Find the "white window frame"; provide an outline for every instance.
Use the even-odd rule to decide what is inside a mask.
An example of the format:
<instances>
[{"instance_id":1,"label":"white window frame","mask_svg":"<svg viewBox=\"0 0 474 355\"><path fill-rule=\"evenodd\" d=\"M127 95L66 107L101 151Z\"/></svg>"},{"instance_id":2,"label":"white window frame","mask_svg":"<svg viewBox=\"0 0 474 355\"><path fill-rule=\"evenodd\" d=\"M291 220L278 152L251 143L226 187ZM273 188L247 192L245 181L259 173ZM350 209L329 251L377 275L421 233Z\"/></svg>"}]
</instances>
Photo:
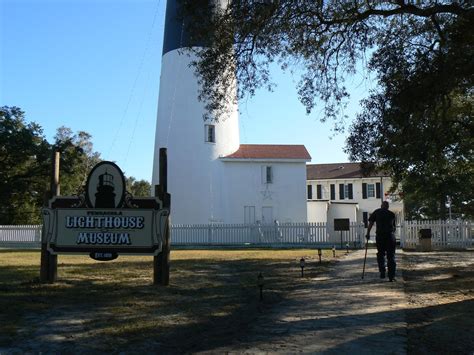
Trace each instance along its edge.
<instances>
[{"instance_id":1,"label":"white window frame","mask_svg":"<svg viewBox=\"0 0 474 355\"><path fill-rule=\"evenodd\" d=\"M205 142L208 143L216 143L216 132L215 125L207 124L205 126Z\"/></svg>"},{"instance_id":2,"label":"white window frame","mask_svg":"<svg viewBox=\"0 0 474 355\"><path fill-rule=\"evenodd\" d=\"M343 199L346 200L344 199L349 199L349 184L345 183L347 184L344 184L344 194Z\"/></svg>"},{"instance_id":3,"label":"white window frame","mask_svg":"<svg viewBox=\"0 0 474 355\"><path fill-rule=\"evenodd\" d=\"M367 183L367 198L375 198L376 196L376 184L372 183ZM372 191L370 191L370 186L372 189Z\"/></svg>"}]
</instances>

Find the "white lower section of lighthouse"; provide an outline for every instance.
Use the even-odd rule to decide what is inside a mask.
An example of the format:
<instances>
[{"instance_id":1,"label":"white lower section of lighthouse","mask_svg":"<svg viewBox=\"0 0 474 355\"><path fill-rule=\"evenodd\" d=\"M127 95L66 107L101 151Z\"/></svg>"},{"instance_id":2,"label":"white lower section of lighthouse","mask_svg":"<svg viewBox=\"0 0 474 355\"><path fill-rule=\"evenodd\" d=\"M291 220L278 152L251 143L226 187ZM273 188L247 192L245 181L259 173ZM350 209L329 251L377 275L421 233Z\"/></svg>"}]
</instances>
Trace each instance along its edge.
<instances>
[{"instance_id":1,"label":"white lower section of lighthouse","mask_svg":"<svg viewBox=\"0 0 474 355\"><path fill-rule=\"evenodd\" d=\"M203 120L204 104L198 100L198 82L194 72L194 68L189 65L194 58L193 54L187 55L182 49L169 51L163 56L162 63L156 132L152 185L159 184L159 148L167 148L168 158L168 192L172 195L171 216L173 224L204 224L223 221L224 206L228 203L228 194L223 187L227 185L225 179L222 165L218 158L231 154L239 149L239 127L237 106L233 107L229 116L216 122L208 122Z\"/></svg>"}]
</instances>

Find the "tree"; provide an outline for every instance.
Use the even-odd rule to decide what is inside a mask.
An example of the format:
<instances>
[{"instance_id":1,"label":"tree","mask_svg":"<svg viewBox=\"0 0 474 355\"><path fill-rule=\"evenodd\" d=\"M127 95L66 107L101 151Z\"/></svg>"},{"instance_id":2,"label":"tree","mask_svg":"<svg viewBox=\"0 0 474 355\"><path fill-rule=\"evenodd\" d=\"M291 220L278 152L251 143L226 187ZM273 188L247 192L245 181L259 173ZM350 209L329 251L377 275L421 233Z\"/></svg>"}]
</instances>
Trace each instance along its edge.
<instances>
[{"instance_id":1,"label":"tree","mask_svg":"<svg viewBox=\"0 0 474 355\"><path fill-rule=\"evenodd\" d=\"M50 146L44 137L41 127L34 122L26 123L23 111L17 107L2 106L0 110L0 194L1 201L0 208L0 224L15 224L40 223L40 210L48 185L50 170Z\"/></svg>"},{"instance_id":2,"label":"tree","mask_svg":"<svg viewBox=\"0 0 474 355\"><path fill-rule=\"evenodd\" d=\"M187 25L193 42L206 40L210 46L195 52L198 58L194 64L201 83L200 98L205 101L208 110L205 118L220 119L226 115L226 107L247 95L253 95L256 89L263 87L271 88L270 65L276 61L284 70L295 67L304 70L298 85L299 98L309 113L314 108L319 98L325 107L322 120L335 119L336 129L342 129L344 106L349 95L344 84L346 76L355 73L368 57L384 57L386 43L398 42L398 37L403 36L405 48L398 60L405 61L417 52L429 54L444 44L445 27L456 21L462 21L465 32L469 33L473 27L474 10L470 2L444 1L419 2L399 0L386 1L366 0L343 1L339 0L317 1L240 0L232 1L228 7L212 9L214 16L201 16L209 11L202 11L202 1L187 1L183 13L194 18ZM237 86L237 96L233 93Z\"/></svg>"},{"instance_id":3,"label":"tree","mask_svg":"<svg viewBox=\"0 0 474 355\"><path fill-rule=\"evenodd\" d=\"M472 60L474 53L474 34L465 31L464 20L460 19L446 26L443 36L443 43L431 52L415 52L410 57L411 61L399 61L400 51L404 50L404 38L387 44L382 55L375 56L371 64L377 71L379 82L378 88L363 103L363 111L352 125L347 143L347 150L352 159L377 162L393 174L395 185L401 183L404 191L408 217L446 218L447 214L446 203L449 195L455 212L468 217L473 217L474 184L473 180L474 128L472 120L474 109L474 64Z\"/></svg>"},{"instance_id":4,"label":"tree","mask_svg":"<svg viewBox=\"0 0 474 355\"><path fill-rule=\"evenodd\" d=\"M208 113L206 118L217 119L224 117L228 104L254 93L257 88L272 86L269 67L274 61L284 69L302 68L303 73L298 84L299 98L309 113L321 99L324 106L323 120L334 119L336 130L343 130L344 108L349 94L344 84L346 77L363 68L377 77L377 87L363 103L363 111L352 126L347 146L351 159L380 164L380 168L392 173L396 186L401 182L413 216L445 217L446 195L452 196L453 204L462 213L472 216L472 170L473 146L472 105L474 62L473 44L474 8L472 1L433 1L419 2L400 0L386 1L364 0L345 1L335 0L304 1L238 0L225 9L213 9L214 14L207 23L202 21L190 26L196 39L209 37L210 47L195 52L198 59L193 63L201 82L200 98L206 102ZM184 14L199 13L195 8L201 5L186 4ZM237 85L237 96L232 93Z\"/></svg>"},{"instance_id":5,"label":"tree","mask_svg":"<svg viewBox=\"0 0 474 355\"><path fill-rule=\"evenodd\" d=\"M76 195L85 184L89 173L94 166L100 162L100 153L93 151L93 144L91 140L92 136L88 133L83 131L74 134L70 128L63 126L58 128L55 137L55 148L61 153L60 174L61 195Z\"/></svg>"},{"instance_id":6,"label":"tree","mask_svg":"<svg viewBox=\"0 0 474 355\"><path fill-rule=\"evenodd\" d=\"M63 126L57 129L54 145L49 144L43 135L42 127L34 122L26 123L25 114L20 108L4 106L0 108L0 193L0 224L37 224L42 222L41 209L47 197L50 186L52 159L52 154L55 150L60 152L60 179L61 195L76 195L81 193L90 172L95 165L100 162L100 154L93 150L92 136L88 132L80 131L75 134L70 128ZM150 196L151 184L144 180L137 181L133 176L126 179L126 189L136 197L145 197Z\"/></svg>"},{"instance_id":7,"label":"tree","mask_svg":"<svg viewBox=\"0 0 474 355\"><path fill-rule=\"evenodd\" d=\"M147 197L151 196L151 185L148 181L144 180L138 180L138 181L133 177L128 177L126 180L126 190L131 193L133 197Z\"/></svg>"}]
</instances>

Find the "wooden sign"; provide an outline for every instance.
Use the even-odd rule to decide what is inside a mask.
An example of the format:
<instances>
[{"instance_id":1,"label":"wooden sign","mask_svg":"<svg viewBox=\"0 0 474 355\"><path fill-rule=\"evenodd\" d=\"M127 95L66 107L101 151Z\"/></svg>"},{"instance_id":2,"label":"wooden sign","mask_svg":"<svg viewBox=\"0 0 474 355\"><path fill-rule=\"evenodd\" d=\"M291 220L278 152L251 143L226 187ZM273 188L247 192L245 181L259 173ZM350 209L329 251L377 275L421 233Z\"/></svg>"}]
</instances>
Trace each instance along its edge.
<instances>
[{"instance_id":1,"label":"wooden sign","mask_svg":"<svg viewBox=\"0 0 474 355\"><path fill-rule=\"evenodd\" d=\"M334 222L334 231L349 231L350 229L350 221L348 218L336 219L335 217Z\"/></svg>"},{"instance_id":2,"label":"wooden sign","mask_svg":"<svg viewBox=\"0 0 474 355\"><path fill-rule=\"evenodd\" d=\"M57 196L50 200L49 208L43 209L44 229L49 250L51 254L65 253L87 253L91 255L98 255L99 260L111 260L115 259L103 255L137 254L157 255L161 250L165 234L169 212L169 208L163 208L163 202L157 197L136 199L125 191L125 179L122 172L118 166L111 162L101 162L92 169L87 180L84 194L79 196L69 196L63 197Z\"/></svg>"},{"instance_id":3,"label":"wooden sign","mask_svg":"<svg viewBox=\"0 0 474 355\"><path fill-rule=\"evenodd\" d=\"M169 220L171 197L167 190L167 155L166 148L160 148L159 167L160 185L155 185L155 197L143 198L135 198L125 189L125 178L119 167L114 163L105 161L98 164L90 171L84 191L76 196L59 196L59 152L53 152L53 161L50 197L45 202L43 213L44 222L42 232L40 282L55 283L57 274L57 254L70 253L78 254L87 253L92 259L100 261L110 261L115 259L121 254L146 254L153 255L153 284L166 286L169 284L170 262L170 229Z\"/></svg>"}]
</instances>

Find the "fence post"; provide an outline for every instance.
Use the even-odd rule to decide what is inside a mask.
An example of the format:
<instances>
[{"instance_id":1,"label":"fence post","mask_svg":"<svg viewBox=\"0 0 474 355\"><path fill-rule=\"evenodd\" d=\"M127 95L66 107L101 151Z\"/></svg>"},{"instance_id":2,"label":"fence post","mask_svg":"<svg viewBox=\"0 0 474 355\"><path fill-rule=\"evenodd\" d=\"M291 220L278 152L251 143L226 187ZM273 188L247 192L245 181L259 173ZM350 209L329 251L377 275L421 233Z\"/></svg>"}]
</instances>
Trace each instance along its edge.
<instances>
[{"instance_id":1,"label":"fence post","mask_svg":"<svg viewBox=\"0 0 474 355\"><path fill-rule=\"evenodd\" d=\"M467 233L470 243L469 242L471 248L472 247L474 246L474 239L472 235L472 222L470 221L466 223Z\"/></svg>"},{"instance_id":2,"label":"fence post","mask_svg":"<svg viewBox=\"0 0 474 355\"><path fill-rule=\"evenodd\" d=\"M35 229L35 235L34 239L35 243L37 242L41 242L41 227L39 226L38 225Z\"/></svg>"}]
</instances>

